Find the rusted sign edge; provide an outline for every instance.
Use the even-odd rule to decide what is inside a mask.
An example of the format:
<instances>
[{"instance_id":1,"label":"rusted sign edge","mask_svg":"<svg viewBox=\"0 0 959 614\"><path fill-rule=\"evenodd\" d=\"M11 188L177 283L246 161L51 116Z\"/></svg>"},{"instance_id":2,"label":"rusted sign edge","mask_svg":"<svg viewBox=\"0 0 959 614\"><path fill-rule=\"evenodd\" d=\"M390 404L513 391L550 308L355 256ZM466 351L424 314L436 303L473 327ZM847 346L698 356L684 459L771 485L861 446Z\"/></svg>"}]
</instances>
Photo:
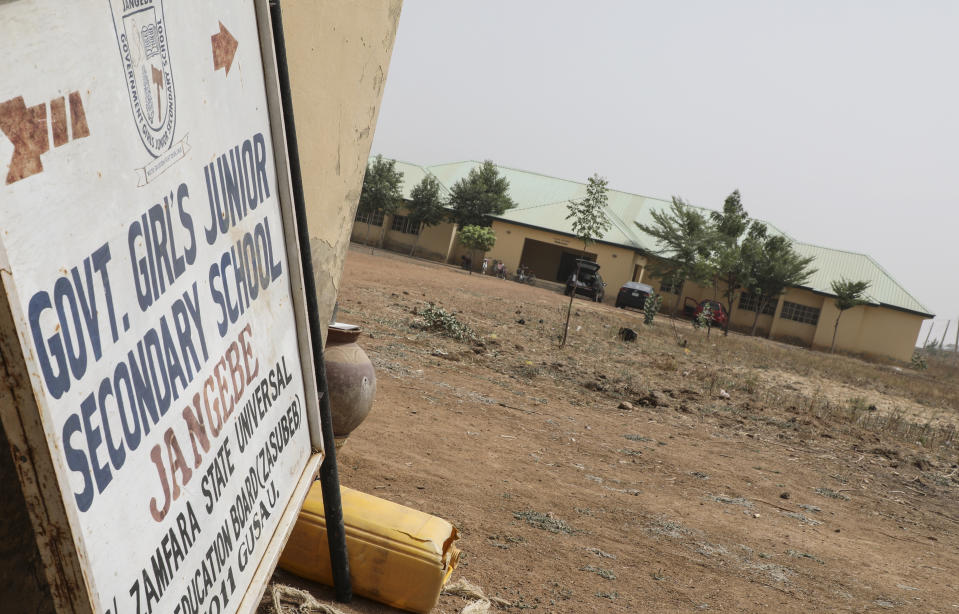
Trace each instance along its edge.
<instances>
[{"instance_id":1,"label":"rusted sign edge","mask_svg":"<svg viewBox=\"0 0 959 614\"><path fill-rule=\"evenodd\" d=\"M93 614L89 587L86 582L57 477L22 348L11 301L16 301L17 296L10 270L0 270L0 374L0 417L9 441L11 454L19 477L20 487L28 512L56 612L75 614Z\"/></svg>"}]
</instances>

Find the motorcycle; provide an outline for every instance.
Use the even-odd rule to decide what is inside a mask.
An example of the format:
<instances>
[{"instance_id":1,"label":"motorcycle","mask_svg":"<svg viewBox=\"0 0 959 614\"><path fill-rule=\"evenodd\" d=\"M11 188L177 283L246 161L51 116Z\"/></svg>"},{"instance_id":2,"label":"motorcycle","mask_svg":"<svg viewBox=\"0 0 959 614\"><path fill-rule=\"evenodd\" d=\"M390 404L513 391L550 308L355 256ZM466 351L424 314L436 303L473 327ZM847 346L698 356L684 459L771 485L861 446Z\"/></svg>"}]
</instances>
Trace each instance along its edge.
<instances>
[{"instance_id":1,"label":"motorcycle","mask_svg":"<svg viewBox=\"0 0 959 614\"><path fill-rule=\"evenodd\" d=\"M530 285L534 285L536 278L535 274L526 267L524 265L517 269L517 270L513 280L519 283L525 283Z\"/></svg>"}]
</instances>

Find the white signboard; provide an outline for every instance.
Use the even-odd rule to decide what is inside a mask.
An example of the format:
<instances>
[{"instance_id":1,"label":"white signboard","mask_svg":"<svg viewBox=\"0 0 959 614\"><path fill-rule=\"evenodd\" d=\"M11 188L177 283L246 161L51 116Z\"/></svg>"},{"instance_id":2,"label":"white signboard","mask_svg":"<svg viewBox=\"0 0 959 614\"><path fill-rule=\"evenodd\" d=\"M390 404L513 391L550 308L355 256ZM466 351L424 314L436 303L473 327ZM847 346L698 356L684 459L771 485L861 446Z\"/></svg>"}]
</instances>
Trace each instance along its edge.
<instances>
[{"instance_id":1,"label":"white signboard","mask_svg":"<svg viewBox=\"0 0 959 614\"><path fill-rule=\"evenodd\" d=\"M303 348L297 334L298 266L288 251L291 221L280 199L289 189L287 168L277 169L272 122L254 3L226 0L193 3L168 0L8 0L0 7L0 267L17 334L92 611L104 614L236 612L297 487L310 480L311 438L307 407L310 378L304 381Z\"/></svg>"}]
</instances>

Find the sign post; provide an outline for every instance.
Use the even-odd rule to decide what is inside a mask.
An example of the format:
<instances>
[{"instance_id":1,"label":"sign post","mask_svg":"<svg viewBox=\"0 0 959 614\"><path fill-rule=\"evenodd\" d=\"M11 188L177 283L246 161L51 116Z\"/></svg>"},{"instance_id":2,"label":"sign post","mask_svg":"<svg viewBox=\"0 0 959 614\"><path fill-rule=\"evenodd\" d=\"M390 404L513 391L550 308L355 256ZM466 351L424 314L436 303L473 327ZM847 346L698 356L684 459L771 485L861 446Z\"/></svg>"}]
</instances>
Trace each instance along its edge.
<instances>
[{"instance_id":1,"label":"sign post","mask_svg":"<svg viewBox=\"0 0 959 614\"><path fill-rule=\"evenodd\" d=\"M56 610L65 612L190 614L253 611L323 456L317 397L268 11L264 2L175 3L168 0L108 0L71 3L15 0L0 5L5 62L0 69L0 171L0 265L0 350L7 376L0 388L0 413Z\"/></svg>"}]
</instances>

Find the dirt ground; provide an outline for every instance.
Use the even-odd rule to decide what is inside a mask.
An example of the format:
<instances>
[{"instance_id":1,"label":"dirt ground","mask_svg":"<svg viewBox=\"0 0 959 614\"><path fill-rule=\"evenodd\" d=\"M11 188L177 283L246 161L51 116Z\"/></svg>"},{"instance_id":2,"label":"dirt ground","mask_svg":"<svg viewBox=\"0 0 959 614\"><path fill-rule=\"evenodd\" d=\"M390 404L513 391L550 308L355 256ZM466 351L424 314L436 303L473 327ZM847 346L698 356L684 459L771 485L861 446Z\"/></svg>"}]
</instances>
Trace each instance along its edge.
<instances>
[{"instance_id":1,"label":"dirt ground","mask_svg":"<svg viewBox=\"0 0 959 614\"><path fill-rule=\"evenodd\" d=\"M462 556L452 579L464 578L510 604L493 610L556 612L699 611L760 612L886 611L959 612L959 479L954 426L958 407L917 401L912 372L736 335L709 335L661 315L648 327L639 313L576 299L567 348L557 347L568 300L560 293L376 251L352 247L344 271L338 320L363 326L361 343L377 368L378 390L373 411L338 455L342 484L445 518L460 529ZM416 325L430 300L476 331L476 342L456 340ZM392 612L390 608L360 598L339 608L348 613ZM434 612L458 613L469 601L444 594ZM302 582L321 600L332 602L332 589ZM640 338L627 344L616 336L621 327L634 328ZM276 580L295 581L279 571Z\"/></svg>"}]
</instances>

